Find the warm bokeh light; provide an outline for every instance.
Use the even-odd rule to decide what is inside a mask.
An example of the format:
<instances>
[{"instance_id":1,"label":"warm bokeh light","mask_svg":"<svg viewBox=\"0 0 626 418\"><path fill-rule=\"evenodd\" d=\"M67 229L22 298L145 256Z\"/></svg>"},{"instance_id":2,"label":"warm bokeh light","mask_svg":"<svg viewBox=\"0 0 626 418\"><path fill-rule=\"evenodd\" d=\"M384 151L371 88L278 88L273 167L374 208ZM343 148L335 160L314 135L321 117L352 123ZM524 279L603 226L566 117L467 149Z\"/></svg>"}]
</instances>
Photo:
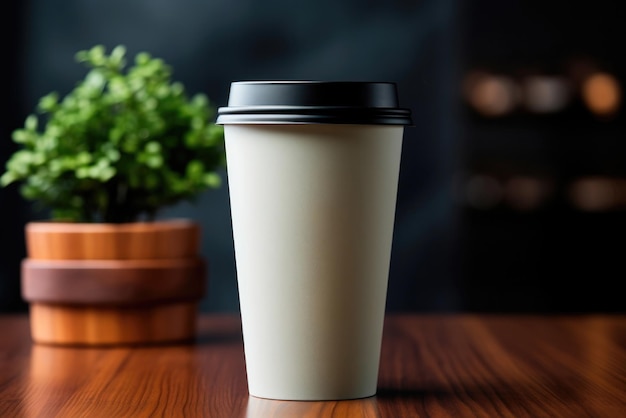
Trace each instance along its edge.
<instances>
[{"instance_id":1,"label":"warm bokeh light","mask_svg":"<svg viewBox=\"0 0 626 418\"><path fill-rule=\"evenodd\" d=\"M504 191L505 198L509 206L516 210L525 211L535 210L541 206L549 196L551 189L549 182L543 179L529 176L515 176L507 180Z\"/></svg>"},{"instance_id":2,"label":"warm bokeh light","mask_svg":"<svg viewBox=\"0 0 626 418\"><path fill-rule=\"evenodd\" d=\"M595 114L599 116L609 116L615 113L619 108L621 101L621 88L617 79L612 74L600 72L591 75L585 80L582 86L582 93L583 99L587 107Z\"/></svg>"},{"instance_id":3,"label":"warm bokeh light","mask_svg":"<svg viewBox=\"0 0 626 418\"><path fill-rule=\"evenodd\" d=\"M471 73L465 78L464 88L466 99L476 111L486 116L491 117L501 116L509 113L515 108L518 103L520 96L519 88L511 78L500 75L492 75L485 73Z\"/></svg>"},{"instance_id":4,"label":"warm bokeh light","mask_svg":"<svg viewBox=\"0 0 626 418\"><path fill-rule=\"evenodd\" d=\"M580 210L592 212L598 212L619 209L626 207L626 180L599 176L594 176L580 178L572 183L569 189L569 195L573 205Z\"/></svg>"},{"instance_id":5,"label":"warm bokeh light","mask_svg":"<svg viewBox=\"0 0 626 418\"><path fill-rule=\"evenodd\" d=\"M523 83L523 96L524 104L529 111L535 113L554 113L562 110L567 106L570 96L570 86L564 77L560 76L547 76L537 75L526 78Z\"/></svg>"}]
</instances>

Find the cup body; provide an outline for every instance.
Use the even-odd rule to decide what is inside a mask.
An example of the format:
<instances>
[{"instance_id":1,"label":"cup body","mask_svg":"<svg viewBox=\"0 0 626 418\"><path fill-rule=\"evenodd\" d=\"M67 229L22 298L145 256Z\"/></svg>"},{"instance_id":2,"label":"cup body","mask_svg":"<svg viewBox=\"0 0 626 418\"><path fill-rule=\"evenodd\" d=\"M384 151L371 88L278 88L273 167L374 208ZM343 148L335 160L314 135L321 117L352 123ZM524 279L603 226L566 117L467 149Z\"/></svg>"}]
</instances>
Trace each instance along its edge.
<instances>
[{"instance_id":1,"label":"cup body","mask_svg":"<svg viewBox=\"0 0 626 418\"><path fill-rule=\"evenodd\" d=\"M229 190L230 194L235 252L249 391L252 396L276 399L309 400L359 398L375 395L376 389L391 249L403 126L301 124L297 125L225 125L225 132Z\"/></svg>"}]
</instances>

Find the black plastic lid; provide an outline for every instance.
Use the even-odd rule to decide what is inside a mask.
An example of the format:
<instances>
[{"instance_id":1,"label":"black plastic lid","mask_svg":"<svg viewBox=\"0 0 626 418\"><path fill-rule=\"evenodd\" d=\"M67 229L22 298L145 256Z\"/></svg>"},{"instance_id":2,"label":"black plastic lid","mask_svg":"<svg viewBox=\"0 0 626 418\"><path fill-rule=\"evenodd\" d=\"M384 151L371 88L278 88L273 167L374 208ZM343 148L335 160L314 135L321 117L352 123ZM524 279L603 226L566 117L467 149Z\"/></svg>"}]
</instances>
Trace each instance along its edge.
<instances>
[{"instance_id":1,"label":"black plastic lid","mask_svg":"<svg viewBox=\"0 0 626 418\"><path fill-rule=\"evenodd\" d=\"M411 112L407 109L398 108L398 98L396 84L387 82L340 82L318 81L242 81L231 83L228 106L219 108L216 124L277 124L308 123L390 125L412 125Z\"/></svg>"}]
</instances>

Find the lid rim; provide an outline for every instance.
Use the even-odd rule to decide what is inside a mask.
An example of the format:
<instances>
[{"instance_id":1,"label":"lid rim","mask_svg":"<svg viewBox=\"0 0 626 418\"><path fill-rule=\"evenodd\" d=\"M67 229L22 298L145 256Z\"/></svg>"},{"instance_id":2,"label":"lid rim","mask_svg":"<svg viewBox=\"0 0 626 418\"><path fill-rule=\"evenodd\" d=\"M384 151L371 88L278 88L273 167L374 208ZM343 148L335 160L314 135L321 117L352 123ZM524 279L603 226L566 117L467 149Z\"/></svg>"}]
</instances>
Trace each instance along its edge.
<instances>
[{"instance_id":1,"label":"lid rim","mask_svg":"<svg viewBox=\"0 0 626 418\"><path fill-rule=\"evenodd\" d=\"M218 108L216 124L252 123L256 122L269 123L273 120L277 123L328 123L392 125L412 125L411 110L398 107L398 98L396 84L391 82L333 81L313 81L267 80L265 81L239 81L231 83L228 106Z\"/></svg>"}]
</instances>

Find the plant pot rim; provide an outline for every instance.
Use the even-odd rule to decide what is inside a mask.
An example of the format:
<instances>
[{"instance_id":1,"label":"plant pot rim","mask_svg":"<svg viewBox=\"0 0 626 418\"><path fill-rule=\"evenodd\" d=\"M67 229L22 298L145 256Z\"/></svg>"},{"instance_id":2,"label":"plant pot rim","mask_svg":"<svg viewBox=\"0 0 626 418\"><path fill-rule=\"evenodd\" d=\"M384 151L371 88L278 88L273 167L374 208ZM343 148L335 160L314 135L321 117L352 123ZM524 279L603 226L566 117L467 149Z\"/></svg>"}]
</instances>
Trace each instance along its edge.
<instances>
[{"instance_id":1,"label":"plant pot rim","mask_svg":"<svg viewBox=\"0 0 626 418\"><path fill-rule=\"evenodd\" d=\"M194 228L198 226L198 222L191 219L180 218L170 219L152 221L141 221L122 223L90 222L79 222L47 220L30 221L26 223L26 229L31 232L63 232L67 233L78 232L100 233L123 232L134 232L164 230L170 230Z\"/></svg>"},{"instance_id":2,"label":"plant pot rim","mask_svg":"<svg viewBox=\"0 0 626 418\"><path fill-rule=\"evenodd\" d=\"M163 221L127 223L123 224L102 223L42 222L31 222L26 224L25 231L28 257L38 259L141 259L182 258L196 255L199 250L201 225L191 219L172 219Z\"/></svg>"}]
</instances>

